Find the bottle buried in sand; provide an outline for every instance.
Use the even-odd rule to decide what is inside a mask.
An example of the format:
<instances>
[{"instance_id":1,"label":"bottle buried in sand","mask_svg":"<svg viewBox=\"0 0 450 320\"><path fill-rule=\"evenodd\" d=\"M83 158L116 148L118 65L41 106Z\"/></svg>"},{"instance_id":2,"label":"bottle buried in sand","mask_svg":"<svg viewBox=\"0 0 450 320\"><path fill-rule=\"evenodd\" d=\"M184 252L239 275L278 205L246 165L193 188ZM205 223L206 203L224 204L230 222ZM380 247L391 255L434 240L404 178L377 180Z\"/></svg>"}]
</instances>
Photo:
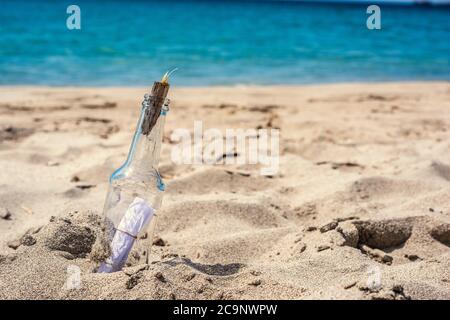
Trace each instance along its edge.
<instances>
[{"instance_id":1,"label":"bottle buried in sand","mask_svg":"<svg viewBox=\"0 0 450 320\"><path fill-rule=\"evenodd\" d=\"M169 108L169 101L166 97L169 89L167 72L162 81L154 83L150 97L145 94L140 117L126 162L110 176L109 188L104 207L105 222L106 228L105 232L110 245L110 255L100 266L98 273L107 273L120 271L125 264L133 247L141 250L138 254L146 256L147 263L155 226L157 213L161 205L164 185L157 168L159 160L165 117Z\"/></svg>"}]
</instances>

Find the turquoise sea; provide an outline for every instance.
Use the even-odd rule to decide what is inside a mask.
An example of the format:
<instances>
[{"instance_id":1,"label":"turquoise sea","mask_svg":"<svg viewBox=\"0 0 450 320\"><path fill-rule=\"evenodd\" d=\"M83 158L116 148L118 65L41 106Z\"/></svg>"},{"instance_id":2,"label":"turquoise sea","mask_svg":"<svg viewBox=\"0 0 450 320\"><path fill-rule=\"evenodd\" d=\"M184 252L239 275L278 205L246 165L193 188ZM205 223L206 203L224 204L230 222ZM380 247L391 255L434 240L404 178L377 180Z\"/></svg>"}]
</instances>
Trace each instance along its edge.
<instances>
[{"instance_id":1,"label":"turquoise sea","mask_svg":"<svg viewBox=\"0 0 450 320\"><path fill-rule=\"evenodd\" d=\"M275 1L196 1L192 0L156 1L88 1L34 0L24 1L2 0L0 7L0 84L79 85L147 85L168 69L179 67L172 81L179 85L212 85L246 83L258 84L339 82L343 81L450 80L450 6L394 6L381 4L381 30L367 30L367 5L328 3L306 3ZM66 26L67 6L77 4L81 10L81 30L68 30Z\"/></svg>"}]
</instances>

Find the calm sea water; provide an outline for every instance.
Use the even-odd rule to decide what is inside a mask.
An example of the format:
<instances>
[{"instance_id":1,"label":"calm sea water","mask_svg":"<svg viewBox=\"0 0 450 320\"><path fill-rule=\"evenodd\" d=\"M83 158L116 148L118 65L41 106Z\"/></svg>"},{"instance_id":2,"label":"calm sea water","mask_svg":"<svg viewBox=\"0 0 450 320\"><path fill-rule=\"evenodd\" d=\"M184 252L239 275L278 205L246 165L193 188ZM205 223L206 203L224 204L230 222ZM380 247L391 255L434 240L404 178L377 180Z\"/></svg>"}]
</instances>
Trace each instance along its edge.
<instances>
[{"instance_id":1,"label":"calm sea water","mask_svg":"<svg viewBox=\"0 0 450 320\"><path fill-rule=\"evenodd\" d=\"M441 79L450 80L450 7L396 6L382 6L382 30L374 31L366 29L366 6L356 5L254 2L244 1L78 1L45 0L23 1L2 0L0 8L0 84L91 85L146 85L165 71L174 67L179 68L172 81L179 85L208 85L246 83L268 84L275 83L312 83L350 81L422 80ZM66 6L76 3L81 9L81 30L69 31L66 26Z\"/></svg>"}]
</instances>

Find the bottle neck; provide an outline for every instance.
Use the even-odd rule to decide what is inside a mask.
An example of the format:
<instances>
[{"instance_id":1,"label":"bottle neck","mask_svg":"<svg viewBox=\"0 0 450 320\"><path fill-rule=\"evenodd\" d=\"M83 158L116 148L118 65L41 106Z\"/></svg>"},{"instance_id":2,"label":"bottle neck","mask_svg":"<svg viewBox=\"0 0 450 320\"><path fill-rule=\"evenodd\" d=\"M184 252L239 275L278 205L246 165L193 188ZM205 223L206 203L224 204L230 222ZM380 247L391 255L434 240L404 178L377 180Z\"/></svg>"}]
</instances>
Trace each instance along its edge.
<instances>
[{"instance_id":1,"label":"bottle neck","mask_svg":"<svg viewBox=\"0 0 450 320\"><path fill-rule=\"evenodd\" d=\"M131 169L140 171L142 170L157 169L160 157L165 120L165 116L168 110L168 100L164 103L159 116L153 126L148 130L149 128L147 124L151 106L149 106L144 99L143 106L138 124L128 158L128 165Z\"/></svg>"}]
</instances>

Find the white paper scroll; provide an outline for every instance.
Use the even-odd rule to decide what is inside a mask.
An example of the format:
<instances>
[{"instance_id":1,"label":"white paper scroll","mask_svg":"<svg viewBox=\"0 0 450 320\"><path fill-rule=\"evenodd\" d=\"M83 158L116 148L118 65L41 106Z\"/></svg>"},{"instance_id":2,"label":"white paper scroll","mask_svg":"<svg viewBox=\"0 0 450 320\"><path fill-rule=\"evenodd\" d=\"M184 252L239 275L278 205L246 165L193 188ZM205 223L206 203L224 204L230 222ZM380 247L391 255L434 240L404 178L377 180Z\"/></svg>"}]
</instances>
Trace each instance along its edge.
<instances>
[{"instance_id":1,"label":"white paper scroll","mask_svg":"<svg viewBox=\"0 0 450 320\"><path fill-rule=\"evenodd\" d=\"M153 217L155 210L148 205L144 199L136 197L127 210L124 216L120 222L117 228L111 244L112 255L104 262L100 266L98 273L109 273L121 270L125 263L135 241L137 236Z\"/></svg>"}]
</instances>

